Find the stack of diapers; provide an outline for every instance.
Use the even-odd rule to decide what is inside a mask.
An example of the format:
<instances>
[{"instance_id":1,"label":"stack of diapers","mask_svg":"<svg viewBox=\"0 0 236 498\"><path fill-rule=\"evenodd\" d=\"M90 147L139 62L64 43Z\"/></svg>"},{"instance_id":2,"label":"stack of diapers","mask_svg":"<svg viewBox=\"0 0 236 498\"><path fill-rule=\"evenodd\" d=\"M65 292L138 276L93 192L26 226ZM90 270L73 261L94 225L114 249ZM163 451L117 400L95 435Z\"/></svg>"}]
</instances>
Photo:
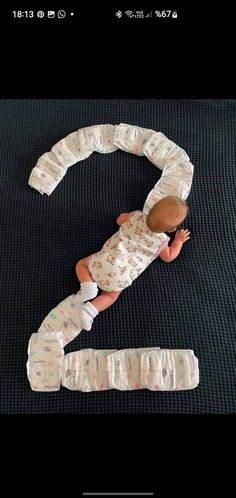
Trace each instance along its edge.
<instances>
[{"instance_id":1,"label":"stack of diapers","mask_svg":"<svg viewBox=\"0 0 236 498\"><path fill-rule=\"evenodd\" d=\"M147 348L116 350L101 350L87 349L70 353L64 356L63 348L77 336L82 329L79 317L79 308L75 301L75 294L67 298L51 311L43 321L37 334L32 334L29 344L27 370L28 378L33 391L58 391L61 385L68 389L84 392L99 391L111 389L126 390L148 389L154 391L168 391L192 389L198 385L199 381L198 361L192 350L180 350L153 348ZM68 167L89 157L93 152L110 153L118 149L141 156L145 156L162 171L162 176L147 196L143 209L145 215L162 198L169 195L175 195L186 201L192 186L193 167L186 152L160 132L122 123L118 125L103 124L87 127L72 133L55 144L50 151L43 154L32 171L28 181L29 185L43 194L50 195L65 175Z\"/></svg>"},{"instance_id":2,"label":"stack of diapers","mask_svg":"<svg viewBox=\"0 0 236 498\"><path fill-rule=\"evenodd\" d=\"M108 357L108 376L109 386L114 389L123 390L147 389L165 391L176 390L193 389L198 385L199 381L198 361L192 350L175 350L155 348L142 348L138 349L129 349L118 351Z\"/></svg>"},{"instance_id":3,"label":"stack of diapers","mask_svg":"<svg viewBox=\"0 0 236 498\"><path fill-rule=\"evenodd\" d=\"M177 350L154 348L145 348L117 350L104 350L86 349L69 353L64 358L63 345L63 334L59 332L50 333L46 332L31 335L28 352L27 373L31 388L35 391L58 391L61 385L70 390L85 392L109 390L109 389L126 390L148 389L155 391L167 391L193 389L198 386L199 380L198 361L192 350Z\"/></svg>"},{"instance_id":4,"label":"stack of diapers","mask_svg":"<svg viewBox=\"0 0 236 498\"><path fill-rule=\"evenodd\" d=\"M79 129L61 140L52 147L51 151L43 154L39 159L32 171L28 181L29 185L37 190L42 194L50 195L65 175L70 166L89 157L93 152L108 153L115 151L117 148L114 144L114 140L115 126L107 124L108 125L96 125Z\"/></svg>"},{"instance_id":5,"label":"stack of diapers","mask_svg":"<svg viewBox=\"0 0 236 498\"><path fill-rule=\"evenodd\" d=\"M31 187L37 190L42 194L50 195L65 175L69 167L78 162L84 160L94 152L103 153L111 153L118 149L141 156L145 156L157 167L164 172L162 176L148 196L144 209L145 214L150 209L154 202L167 195L177 195L185 200L190 192L192 181L193 171L193 167L186 152L160 132L122 123L118 125L105 124L82 128L77 131L72 133L55 144L50 151L43 154L38 160L30 175L28 182Z\"/></svg>"}]
</instances>

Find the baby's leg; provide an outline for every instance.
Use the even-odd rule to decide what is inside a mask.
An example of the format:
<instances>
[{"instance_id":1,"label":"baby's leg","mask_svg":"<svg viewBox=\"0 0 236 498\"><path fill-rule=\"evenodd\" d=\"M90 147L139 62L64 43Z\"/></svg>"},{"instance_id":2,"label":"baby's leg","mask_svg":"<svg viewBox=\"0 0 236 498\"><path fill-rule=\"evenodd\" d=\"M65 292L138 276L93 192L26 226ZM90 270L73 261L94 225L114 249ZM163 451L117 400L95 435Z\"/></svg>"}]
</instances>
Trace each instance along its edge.
<instances>
[{"instance_id":1,"label":"baby's leg","mask_svg":"<svg viewBox=\"0 0 236 498\"><path fill-rule=\"evenodd\" d=\"M83 304L80 310L80 320L82 328L86 330L91 330L94 318L99 314L99 312L104 310L111 306L118 298L122 291L116 291L112 292L102 291L102 294L94 299L93 301L89 302Z\"/></svg>"},{"instance_id":2,"label":"baby's leg","mask_svg":"<svg viewBox=\"0 0 236 498\"><path fill-rule=\"evenodd\" d=\"M112 305L118 298L120 294L123 291L113 291L115 292L102 291L101 295L97 297L90 303L100 312L106 309Z\"/></svg>"},{"instance_id":3,"label":"baby's leg","mask_svg":"<svg viewBox=\"0 0 236 498\"><path fill-rule=\"evenodd\" d=\"M89 265L89 261L90 257L86 257L78 261L76 265L76 273L77 277L81 284L81 286L80 290L76 295L76 300L78 303L85 302L96 297L98 292L98 290L97 283L93 281L92 277L90 273L88 265Z\"/></svg>"},{"instance_id":4,"label":"baby's leg","mask_svg":"<svg viewBox=\"0 0 236 498\"><path fill-rule=\"evenodd\" d=\"M80 283L85 282L93 282L93 280L89 271L88 266L89 256L78 261L76 265L76 273L77 277L80 282Z\"/></svg>"}]
</instances>

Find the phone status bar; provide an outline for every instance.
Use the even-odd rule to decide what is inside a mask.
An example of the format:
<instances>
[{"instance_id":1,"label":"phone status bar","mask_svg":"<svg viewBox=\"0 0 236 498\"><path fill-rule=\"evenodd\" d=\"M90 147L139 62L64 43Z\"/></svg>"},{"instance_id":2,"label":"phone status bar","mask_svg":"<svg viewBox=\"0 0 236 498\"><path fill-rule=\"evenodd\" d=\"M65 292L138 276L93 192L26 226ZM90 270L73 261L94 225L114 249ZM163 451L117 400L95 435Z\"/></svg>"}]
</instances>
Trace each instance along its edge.
<instances>
[{"instance_id":1,"label":"phone status bar","mask_svg":"<svg viewBox=\"0 0 236 498\"><path fill-rule=\"evenodd\" d=\"M148 20L154 19L161 21L170 19L177 20L181 17L177 10L120 10L97 8L95 9L91 9L87 11L85 9L73 10L74 9L68 10L15 10L9 11L10 18L16 20L37 20L41 21L50 20L58 20L61 22L67 20L87 20L87 21L95 19L113 20L120 23L125 20L128 22L134 22L141 19Z\"/></svg>"}]
</instances>

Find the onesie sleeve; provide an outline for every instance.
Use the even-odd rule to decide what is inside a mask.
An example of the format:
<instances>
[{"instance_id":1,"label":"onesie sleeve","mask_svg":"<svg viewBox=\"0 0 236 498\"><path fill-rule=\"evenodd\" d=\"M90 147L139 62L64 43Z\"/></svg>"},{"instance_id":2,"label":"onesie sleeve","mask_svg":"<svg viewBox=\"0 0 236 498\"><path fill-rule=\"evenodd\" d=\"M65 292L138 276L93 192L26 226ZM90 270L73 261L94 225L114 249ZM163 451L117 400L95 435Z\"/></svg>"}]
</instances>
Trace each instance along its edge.
<instances>
[{"instance_id":1,"label":"onesie sleeve","mask_svg":"<svg viewBox=\"0 0 236 498\"><path fill-rule=\"evenodd\" d=\"M136 210L128 214L127 219L127 220L131 218L135 213L142 212L140 210Z\"/></svg>"}]
</instances>

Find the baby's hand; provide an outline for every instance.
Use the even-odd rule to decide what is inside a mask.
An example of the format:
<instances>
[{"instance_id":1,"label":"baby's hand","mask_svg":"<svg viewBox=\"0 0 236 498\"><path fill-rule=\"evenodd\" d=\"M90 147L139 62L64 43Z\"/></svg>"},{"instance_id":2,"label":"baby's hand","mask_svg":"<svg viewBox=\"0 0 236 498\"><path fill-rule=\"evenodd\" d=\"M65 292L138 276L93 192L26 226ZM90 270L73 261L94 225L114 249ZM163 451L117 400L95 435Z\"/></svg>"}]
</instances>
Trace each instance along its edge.
<instances>
[{"instance_id":1,"label":"baby's hand","mask_svg":"<svg viewBox=\"0 0 236 498\"><path fill-rule=\"evenodd\" d=\"M177 230L175 237L175 240L179 241L183 243L184 243L188 240L190 239L190 231L186 229L187 230L183 229L179 229L181 230Z\"/></svg>"}]
</instances>

